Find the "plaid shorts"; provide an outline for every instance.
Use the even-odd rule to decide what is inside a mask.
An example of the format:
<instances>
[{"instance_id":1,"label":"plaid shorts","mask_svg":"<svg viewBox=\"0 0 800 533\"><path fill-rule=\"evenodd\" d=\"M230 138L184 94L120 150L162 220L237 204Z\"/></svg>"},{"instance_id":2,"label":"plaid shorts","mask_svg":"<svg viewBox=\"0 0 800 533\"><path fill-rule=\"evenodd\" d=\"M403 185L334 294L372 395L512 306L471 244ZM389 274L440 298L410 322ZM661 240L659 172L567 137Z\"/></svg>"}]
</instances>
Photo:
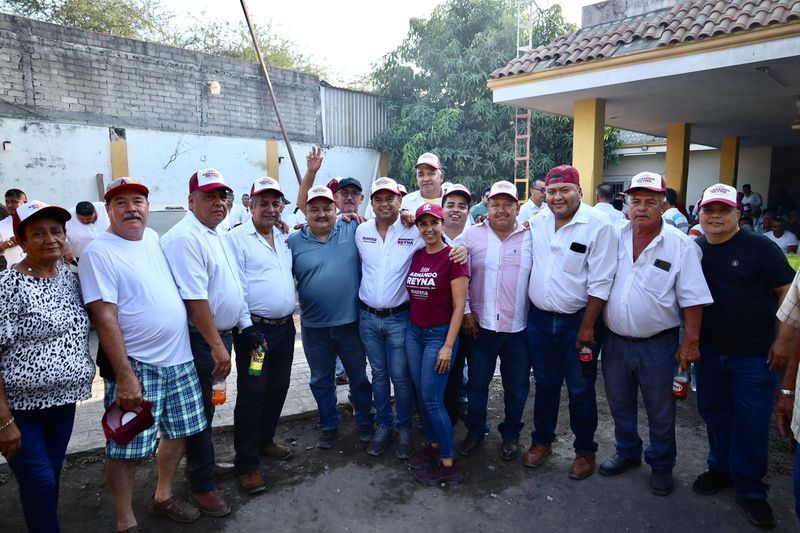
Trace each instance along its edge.
<instances>
[{"instance_id":1,"label":"plaid shorts","mask_svg":"<svg viewBox=\"0 0 800 533\"><path fill-rule=\"evenodd\" d=\"M129 358L132 367L144 387L143 398L153 403L152 414L155 422L153 426L139 434L124 447L107 438L106 449L106 457L119 460L139 460L149 456L156 451L157 431L160 430L161 436L169 440L180 439L203 431L207 425L200 385L193 361L167 367L156 367ZM105 393L104 404L107 409L114 401L116 392L116 383L105 379Z\"/></svg>"}]
</instances>

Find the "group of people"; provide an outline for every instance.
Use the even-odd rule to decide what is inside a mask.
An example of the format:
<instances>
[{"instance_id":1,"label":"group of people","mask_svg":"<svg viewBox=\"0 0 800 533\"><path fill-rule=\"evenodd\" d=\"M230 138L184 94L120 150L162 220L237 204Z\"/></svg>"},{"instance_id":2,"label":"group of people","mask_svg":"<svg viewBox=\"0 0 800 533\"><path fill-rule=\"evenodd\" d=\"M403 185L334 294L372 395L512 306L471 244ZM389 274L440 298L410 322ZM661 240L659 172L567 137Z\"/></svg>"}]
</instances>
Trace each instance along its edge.
<instances>
[{"instance_id":1,"label":"group of people","mask_svg":"<svg viewBox=\"0 0 800 533\"><path fill-rule=\"evenodd\" d=\"M0 278L0 449L17 477L25 519L31 531L58 531L58 482L77 402L88 397L95 367L86 342L91 318L101 344L96 362L105 381L105 405L133 411L148 401L155 422L125 445L107 440L106 480L115 506L118 531L138 531L132 504L136 463L158 449L158 483L148 510L183 523L232 511L216 488L216 479L236 474L242 491L253 494L267 490L260 468L261 455L288 460L293 450L274 438L289 385L296 332L293 314L299 299L302 343L310 370L310 388L318 406L319 449L336 447L340 422L336 393L336 362L339 358L349 378L349 398L367 455L380 456L392 445L424 485L455 484L463 481L456 458L479 452L490 429L487 419L489 388L499 357L503 394L500 458L537 469L552 455L563 383L567 385L574 454L567 476L577 481L590 477L596 470L598 414L595 381L600 367L615 427L615 449L597 468L610 477L647 463L651 469L649 488L656 496L671 494L677 454L673 374L696 364L698 408L708 428L708 468L693 483L694 492L711 495L731 485L750 522L767 528L775 523L767 498L768 429L778 370L789 362L776 408L783 433L789 431L799 358L800 286L780 249L762 235L740 230L737 190L719 183L706 189L698 206L703 235L693 241L670 213L676 202L659 173L637 173L626 190L625 214L611 205L614 190L601 185L596 207L585 203L577 169L560 164L532 186L531 199L520 205L515 184L496 181L471 210L474 197L464 186L446 182L441 161L432 152L421 155L416 166L418 190L407 195L392 178L382 177L370 184L370 218L357 214L364 197L361 182L350 177L314 185L324 154L313 147L296 202L303 222L284 222L285 198L277 179L257 178L247 196L250 216L232 216L233 191L217 169L201 169L188 178L188 215L160 238L147 225L149 187L133 178L118 178L107 185L103 205L79 204L74 215L82 226L108 223L79 249L69 244L71 212L27 198L14 188L6 194L13 235L3 234L3 248L21 247L20 257ZM233 465L217 462L211 436L215 391L237 365ZM531 442L524 452L520 442L532 373L534 388ZM465 438L456 445L453 435L463 387L468 400ZM172 481L184 454L190 501L175 496ZM637 432L639 392L648 415L649 446ZM418 411L425 439L416 446L412 432L414 413ZM795 405L791 428L800 439L800 407ZM77 278L61 260L77 261ZM800 471L795 471L796 494L800 495Z\"/></svg>"}]
</instances>

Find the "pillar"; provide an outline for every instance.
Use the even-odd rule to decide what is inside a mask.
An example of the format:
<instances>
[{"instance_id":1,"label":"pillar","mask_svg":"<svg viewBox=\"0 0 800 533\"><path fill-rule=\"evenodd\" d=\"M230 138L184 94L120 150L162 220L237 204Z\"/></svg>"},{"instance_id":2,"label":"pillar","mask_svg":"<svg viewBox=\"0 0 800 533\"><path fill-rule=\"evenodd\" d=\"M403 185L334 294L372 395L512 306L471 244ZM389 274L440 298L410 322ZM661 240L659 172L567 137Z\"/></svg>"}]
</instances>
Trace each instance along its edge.
<instances>
[{"instance_id":1,"label":"pillar","mask_svg":"<svg viewBox=\"0 0 800 533\"><path fill-rule=\"evenodd\" d=\"M279 181L279 166L280 162L279 153L279 141L275 140L268 140L266 143L266 147L267 175L275 180Z\"/></svg>"},{"instance_id":2,"label":"pillar","mask_svg":"<svg viewBox=\"0 0 800 533\"><path fill-rule=\"evenodd\" d=\"M577 168L580 175L582 189L587 197L593 197L596 186L602 182L603 176L603 167L605 100L597 98L574 101L573 159L572 165Z\"/></svg>"},{"instance_id":3,"label":"pillar","mask_svg":"<svg viewBox=\"0 0 800 533\"><path fill-rule=\"evenodd\" d=\"M389 169L389 156L383 153L380 153L379 159L378 176L374 178L376 179L379 177L388 177ZM399 177L395 177L396 180Z\"/></svg>"},{"instance_id":4,"label":"pillar","mask_svg":"<svg viewBox=\"0 0 800 533\"><path fill-rule=\"evenodd\" d=\"M720 182L735 187L737 186L738 168L740 141L740 137L723 137L721 141L720 160Z\"/></svg>"},{"instance_id":5,"label":"pillar","mask_svg":"<svg viewBox=\"0 0 800 533\"><path fill-rule=\"evenodd\" d=\"M668 187L674 189L677 193L678 201L685 202L687 183L689 159L690 153L689 149L691 128L690 124L684 123L676 123L667 125L666 171L665 169L665 177Z\"/></svg>"},{"instance_id":6,"label":"pillar","mask_svg":"<svg viewBox=\"0 0 800 533\"><path fill-rule=\"evenodd\" d=\"M127 141L123 136L112 135L110 142L110 152L111 162L112 180L122 177L129 177L129 171Z\"/></svg>"}]
</instances>

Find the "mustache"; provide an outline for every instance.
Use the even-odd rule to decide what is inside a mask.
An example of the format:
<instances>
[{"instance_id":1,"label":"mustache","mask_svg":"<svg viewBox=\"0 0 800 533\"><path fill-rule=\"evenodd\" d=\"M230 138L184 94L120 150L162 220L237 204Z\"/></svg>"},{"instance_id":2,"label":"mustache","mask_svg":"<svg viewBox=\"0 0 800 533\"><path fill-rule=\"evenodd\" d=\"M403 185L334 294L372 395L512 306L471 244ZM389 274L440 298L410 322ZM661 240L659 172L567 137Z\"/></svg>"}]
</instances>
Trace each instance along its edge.
<instances>
[{"instance_id":1,"label":"mustache","mask_svg":"<svg viewBox=\"0 0 800 533\"><path fill-rule=\"evenodd\" d=\"M138 213L128 213L123 216L123 221L132 220L141 220L144 218Z\"/></svg>"}]
</instances>

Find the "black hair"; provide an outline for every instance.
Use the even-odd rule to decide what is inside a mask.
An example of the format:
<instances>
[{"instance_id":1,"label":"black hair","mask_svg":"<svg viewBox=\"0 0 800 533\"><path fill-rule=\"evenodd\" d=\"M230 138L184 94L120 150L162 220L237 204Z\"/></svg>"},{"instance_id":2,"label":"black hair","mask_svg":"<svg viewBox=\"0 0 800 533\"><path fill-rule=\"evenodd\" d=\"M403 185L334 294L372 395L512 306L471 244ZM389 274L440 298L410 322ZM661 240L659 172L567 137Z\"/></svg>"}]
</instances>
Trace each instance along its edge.
<instances>
[{"instance_id":1,"label":"black hair","mask_svg":"<svg viewBox=\"0 0 800 533\"><path fill-rule=\"evenodd\" d=\"M19 189L13 188L8 190L5 193L5 197L12 197L18 200L20 200L24 196L27 200L27 196L26 193Z\"/></svg>"},{"instance_id":2,"label":"black hair","mask_svg":"<svg viewBox=\"0 0 800 533\"><path fill-rule=\"evenodd\" d=\"M93 216L96 212L94 205L90 202L86 201L80 201L76 206L75 210L77 215L84 216Z\"/></svg>"},{"instance_id":3,"label":"black hair","mask_svg":"<svg viewBox=\"0 0 800 533\"><path fill-rule=\"evenodd\" d=\"M677 193L674 189L670 188L667 188L665 192L666 198L668 203L673 206L677 204Z\"/></svg>"},{"instance_id":4,"label":"black hair","mask_svg":"<svg viewBox=\"0 0 800 533\"><path fill-rule=\"evenodd\" d=\"M597 197L606 200L613 200L614 197L613 188L610 184L606 183L602 183L596 188L596 193Z\"/></svg>"}]
</instances>

